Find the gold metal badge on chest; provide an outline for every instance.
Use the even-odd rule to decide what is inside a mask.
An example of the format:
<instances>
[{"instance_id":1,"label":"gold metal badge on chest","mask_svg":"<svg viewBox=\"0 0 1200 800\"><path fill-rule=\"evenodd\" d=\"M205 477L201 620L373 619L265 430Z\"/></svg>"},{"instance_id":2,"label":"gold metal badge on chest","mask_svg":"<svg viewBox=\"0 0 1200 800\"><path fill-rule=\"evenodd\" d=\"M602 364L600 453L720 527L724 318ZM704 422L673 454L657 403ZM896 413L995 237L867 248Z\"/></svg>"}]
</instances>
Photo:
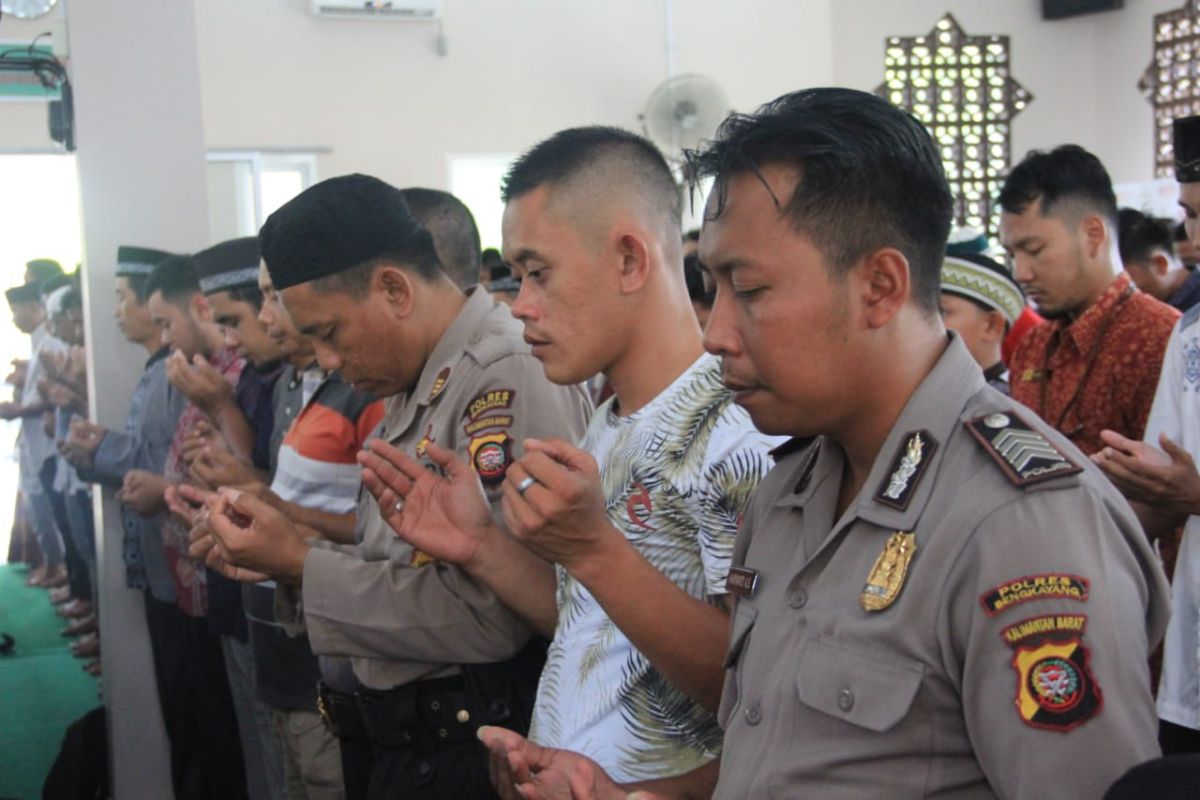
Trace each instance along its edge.
<instances>
[{"instance_id":1,"label":"gold metal badge on chest","mask_svg":"<svg viewBox=\"0 0 1200 800\"><path fill-rule=\"evenodd\" d=\"M914 533L898 531L888 538L883 550L876 560L872 568L860 597L860 605L867 611L880 611L890 606L902 590L906 577L908 567L917 547Z\"/></svg>"}]
</instances>

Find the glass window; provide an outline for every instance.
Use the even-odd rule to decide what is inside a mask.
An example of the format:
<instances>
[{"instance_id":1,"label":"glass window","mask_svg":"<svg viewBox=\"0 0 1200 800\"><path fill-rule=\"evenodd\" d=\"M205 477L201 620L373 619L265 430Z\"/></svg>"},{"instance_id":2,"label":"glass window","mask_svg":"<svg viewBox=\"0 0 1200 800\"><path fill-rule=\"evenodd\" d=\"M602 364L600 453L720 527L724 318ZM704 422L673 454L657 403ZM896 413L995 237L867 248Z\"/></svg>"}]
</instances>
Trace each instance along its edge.
<instances>
[{"instance_id":1,"label":"glass window","mask_svg":"<svg viewBox=\"0 0 1200 800\"><path fill-rule=\"evenodd\" d=\"M1155 174L1159 177L1172 177L1174 160L1172 122L1177 118L1200 114L1200 68L1196 58L1200 53L1200 0L1188 0L1180 9L1155 15L1153 24L1154 50L1153 60L1139 82L1139 88L1150 100L1154 108L1155 134Z\"/></svg>"},{"instance_id":2,"label":"glass window","mask_svg":"<svg viewBox=\"0 0 1200 800\"><path fill-rule=\"evenodd\" d=\"M1010 74L1009 37L998 35L967 36L952 15L946 14L926 36L888 38L885 43L885 81L875 93L906 109L927 126L940 150L947 178L955 198L955 224L975 227L994 237L998 227L998 208L995 202L1011 163L1011 121L1033 98Z\"/></svg>"}]
</instances>

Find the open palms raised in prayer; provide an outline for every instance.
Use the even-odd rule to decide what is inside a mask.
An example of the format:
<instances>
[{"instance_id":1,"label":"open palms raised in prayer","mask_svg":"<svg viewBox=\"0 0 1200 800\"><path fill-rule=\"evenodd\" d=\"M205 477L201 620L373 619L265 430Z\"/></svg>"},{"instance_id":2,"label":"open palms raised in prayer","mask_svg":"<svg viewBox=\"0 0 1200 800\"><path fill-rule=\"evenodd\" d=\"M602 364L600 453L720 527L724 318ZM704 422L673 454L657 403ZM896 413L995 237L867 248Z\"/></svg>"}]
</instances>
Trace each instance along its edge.
<instances>
[{"instance_id":1,"label":"open palms raised in prayer","mask_svg":"<svg viewBox=\"0 0 1200 800\"><path fill-rule=\"evenodd\" d=\"M482 544L495 528L488 502L476 473L451 451L431 443L427 445L427 454L431 462L446 474L441 475L382 440L374 439L357 457L363 468L363 484L379 504L381 516L397 535L419 550L438 560L465 566L477 555Z\"/></svg>"}]
</instances>

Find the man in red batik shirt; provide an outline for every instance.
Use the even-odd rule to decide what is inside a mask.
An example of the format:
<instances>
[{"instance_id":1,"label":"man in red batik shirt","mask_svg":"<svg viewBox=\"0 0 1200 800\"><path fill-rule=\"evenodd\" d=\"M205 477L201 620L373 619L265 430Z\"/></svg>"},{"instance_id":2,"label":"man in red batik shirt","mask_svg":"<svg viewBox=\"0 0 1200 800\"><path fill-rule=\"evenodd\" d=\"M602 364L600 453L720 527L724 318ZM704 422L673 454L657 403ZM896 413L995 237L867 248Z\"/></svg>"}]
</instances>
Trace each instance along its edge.
<instances>
[{"instance_id":1,"label":"man in red batik shirt","mask_svg":"<svg viewBox=\"0 0 1200 800\"><path fill-rule=\"evenodd\" d=\"M1014 276L1046 321L1028 333L1012 355L1010 378L1013 397L1031 408L1089 455L1104 447L1099 433L1107 428L1139 441L1146 426L1168 338L1180 312L1139 291L1122 271L1116 238L1118 213L1110 178L1097 157L1075 145L1065 145L1048 152L1032 151L1010 174L1000 195L1002 210L999 238L1014 262Z\"/></svg>"}]
</instances>

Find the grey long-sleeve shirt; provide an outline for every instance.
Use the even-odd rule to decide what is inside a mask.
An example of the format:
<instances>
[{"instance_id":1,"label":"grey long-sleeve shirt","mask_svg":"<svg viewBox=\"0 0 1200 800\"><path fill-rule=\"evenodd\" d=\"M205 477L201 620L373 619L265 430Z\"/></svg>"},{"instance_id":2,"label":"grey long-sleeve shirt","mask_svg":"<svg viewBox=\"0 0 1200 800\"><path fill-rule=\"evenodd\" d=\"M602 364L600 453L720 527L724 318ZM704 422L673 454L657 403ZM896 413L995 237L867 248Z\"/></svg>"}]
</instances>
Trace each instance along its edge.
<instances>
[{"instance_id":1,"label":"grey long-sleeve shirt","mask_svg":"<svg viewBox=\"0 0 1200 800\"><path fill-rule=\"evenodd\" d=\"M126 473L136 468L161 475L185 398L168 383L165 360L169 349L163 348L150 358L134 392L123 432L107 431L95 453L91 470L80 471L80 478L110 486L120 486ZM162 515L145 517L122 505L123 545L127 585L131 588L149 588L155 598L164 602L174 602L175 592L163 551L160 529Z\"/></svg>"}]
</instances>

